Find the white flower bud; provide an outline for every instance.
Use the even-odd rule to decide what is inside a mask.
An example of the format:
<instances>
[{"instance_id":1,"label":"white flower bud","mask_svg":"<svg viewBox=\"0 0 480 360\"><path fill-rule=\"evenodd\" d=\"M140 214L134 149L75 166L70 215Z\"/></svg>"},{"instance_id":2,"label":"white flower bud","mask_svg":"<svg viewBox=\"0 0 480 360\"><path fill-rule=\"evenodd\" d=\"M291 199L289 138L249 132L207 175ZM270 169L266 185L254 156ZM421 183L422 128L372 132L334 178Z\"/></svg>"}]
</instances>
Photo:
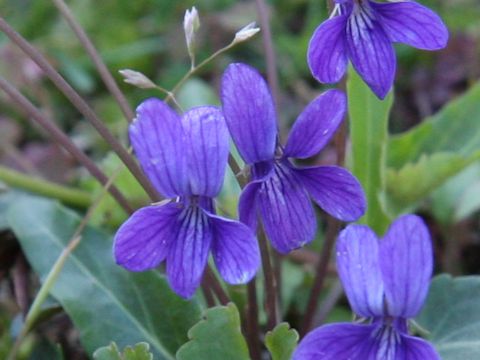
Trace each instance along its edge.
<instances>
[{"instance_id":1,"label":"white flower bud","mask_svg":"<svg viewBox=\"0 0 480 360\"><path fill-rule=\"evenodd\" d=\"M147 89L155 88L156 86L150 79L143 74L139 72L133 70L127 69L123 69L125 70L119 70L119 72L124 78L124 82L125 82L140 88Z\"/></svg>"},{"instance_id":2,"label":"white flower bud","mask_svg":"<svg viewBox=\"0 0 480 360\"><path fill-rule=\"evenodd\" d=\"M194 54L195 40L195 35L198 30L200 26L200 22L198 13L195 7L192 7L192 9L186 11L184 18L184 23L183 23L185 35L186 42L189 55L193 59Z\"/></svg>"},{"instance_id":3,"label":"white flower bud","mask_svg":"<svg viewBox=\"0 0 480 360\"><path fill-rule=\"evenodd\" d=\"M252 22L237 32L233 41L233 43L237 43L245 41L252 37L260 31L260 28L256 27L256 23Z\"/></svg>"}]
</instances>

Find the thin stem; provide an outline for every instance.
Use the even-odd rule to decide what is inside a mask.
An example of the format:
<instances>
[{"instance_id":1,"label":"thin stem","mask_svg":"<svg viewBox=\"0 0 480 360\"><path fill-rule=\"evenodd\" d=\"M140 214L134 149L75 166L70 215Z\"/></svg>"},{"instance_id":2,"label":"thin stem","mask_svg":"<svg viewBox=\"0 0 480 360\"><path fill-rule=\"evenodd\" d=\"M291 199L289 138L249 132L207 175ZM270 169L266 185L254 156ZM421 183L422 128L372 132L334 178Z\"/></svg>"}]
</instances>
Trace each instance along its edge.
<instances>
[{"instance_id":1,"label":"thin stem","mask_svg":"<svg viewBox=\"0 0 480 360\"><path fill-rule=\"evenodd\" d=\"M232 48L236 44L233 40L230 44L223 48L218 50L200 63L194 67L189 70L179 81L169 93L164 101L169 102L174 97L174 95L189 78L196 72L206 65L215 58L220 55Z\"/></svg>"},{"instance_id":2,"label":"thin stem","mask_svg":"<svg viewBox=\"0 0 480 360\"><path fill-rule=\"evenodd\" d=\"M28 119L37 123L57 142L63 147L80 163L103 185L107 184L108 178L87 155L80 151L66 134L51 121L46 118L37 108L14 87L0 76L0 88L6 93L22 112L26 113ZM125 197L121 193L115 186L110 186L109 190L112 195L127 213L132 213L133 211Z\"/></svg>"},{"instance_id":3,"label":"thin stem","mask_svg":"<svg viewBox=\"0 0 480 360\"><path fill-rule=\"evenodd\" d=\"M31 192L37 194L57 199L67 204L82 208L87 207L91 204L91 195L87 192L67 187L45 180L27 175L0 165L0 180L9 185L16 188L20 188Z\"/></svg>"},{"instance_id":4,"label":"thin stem","mask_svg":"<svg viewBox=\"0 0 480 360\"><path fill-rule=\"evenodd\" d=\"M316 269L316 273L313 286L310 295L300 332L300 335L303 336L310 330L317 306L319 297L328 271L328 264L335 240L339 227L339 222L335 219L329 216L328 220L327 231L324 243Z\"/></svg>"},{"instance_id":5,"label":"thin stem","mask_svg":"<svg viewBox=\"0 0 480 360\"><path fill-rule=\"evenodd\" d=\"M266 295L265 308L267 315L267 330L271 330L278 324L279 320L279 316L277 302L277 293L275 277L271 263L267 240L262 227L258 232L258 239L261 253L262 263L265 281L265 291Z\"/></svg>"},{"instance_id":6,"label":"thin stem","mask_svg":"<svg viewBox=\"0 0 480 360\"><path fill-rule=\"evenodd\" d=\"M222 287L209 265L208 265L206 269L205 268L204 281L205 281L216 296L219 301L222 305L226 305L231 301L229 297Z\"/></svg>"},{"instance_id":7,"label":"thin stem","mask_svg":"<svg viewBox=\"0 0 480 360\"><path fill-rule=\"evenodd\" d=\"M274 252L272 256L273 260L273 266L275 278L276 286L276 290L278 295L277 298L278 308L282 310L282 301L281 297L282 291L282 268L283 258L279 253L275 252Z\"/></svg>"},{"instance_id":8,"label":"thin stem","mask_svg":"<svg viewBox=\"0 0 480 360\"><path fill-rule=\"evenodd\" d=\"M244 175L241 168L240 167L235 159L232 155L233 154L229 154L228 161L229 166L238 182L238 183L242 189L248 184L248 180Z\"/></svg>"},{"instance_id":9,"label":"thin stem","mask_svg":"<svg viewBox=\"0 0 480 360\"><path fill-rule=\"evenodd\" d=\"M207 282L204 277L204 279L201 285L202 291L208 308L214 307L215 305L215 300L212 293L210 288Z\"/></svg>"},{"instance_id":10,"label":"thin stem","mask_svg":"<svg viewBox=\"0 0 480 360\"><path fill-rule=\"evenodd\" d=\"M86 33L80 24L76 20L66 3L62 0L52 0L58 9L74 32L87 53L90 57L105 85L115 99L128 122L132 121L134 117L134 114L123 93L122 93L113 77L103 61L101 57Z\"/></svg>"},{"instance_id":11,"label":"thin stem","mask_svg":"<svg viewBox=\"0 0 480 360\"><path fill-rule=\"evenodd\" d=\"M253 360L261 360L261 350L259 338L258 309L256 286L256 281L255 276L247 285L247 295L248 301L247 312L246 316L247 336L249 348L250 355Z\"/></svg>"},{"instance_id":12,"label":"thin stem","mask_svg":"<svg viewBox=\"0 0 480 360\"><path fill-rule=\"evenodd\" d=\"M303 336L310 330L313 319L315 315L319 297L326 277L328 274L328 266L330 258L335 242L336 236L340 228L340 222L332 217L329 216L327 222L327 229L323 246L317 266L314 282L307 306L302 325L300 335ZM346 122L342 122L335 136L335 149L337 157L336 162L339 166L343 165L345 161L346 150L347 128ZM341 87L345 88L345 82L341 83Z\"/></svg>"},{"instance_id":13,"label":"thin stem","mask_svg":"<svg viewBox=\"0 0 480 360\"><path fill-rule=\"evenodd\" d=\"M319 325L323 323L330 312L334 307L343 294L343 287L340 281L337 279L334 284L332 284L327 295L320 305L317 313L314 318L314 324Z\"/></svg>"},{"instance_id":14,"label":"thin stem","mask_svg":"<svg viewBox=\"0 0 480 360\"><path fill-rule=\"evenodd\" d=\"M139 182L153 201L159 201L161 197L146 177L137 164L134 159L105 126L95 113L73 88L65 80L48 62L43 55L18 33L0 16L0 30L4 32L9 38L13 42L27 54L45 73L56 86L70 101L82 115L86 118L102 137L112 148L129 170Z\"/></svg>"},{"instance_id":15,"label":"thin stem","mask_svg":"<svg viewBox=\"0 0 480 360\"><path fill-rule=\"evenodd\" d=\"M268 10L267 6L264 0L255 0L256 2L257 12L259 17L259 21L262 32L263 45L266 59L267 71L267 78L276 104L278 103L278 99L279 93L277 69L276 58L273 43L270 25Z\"/></svg>"}]
</instances>

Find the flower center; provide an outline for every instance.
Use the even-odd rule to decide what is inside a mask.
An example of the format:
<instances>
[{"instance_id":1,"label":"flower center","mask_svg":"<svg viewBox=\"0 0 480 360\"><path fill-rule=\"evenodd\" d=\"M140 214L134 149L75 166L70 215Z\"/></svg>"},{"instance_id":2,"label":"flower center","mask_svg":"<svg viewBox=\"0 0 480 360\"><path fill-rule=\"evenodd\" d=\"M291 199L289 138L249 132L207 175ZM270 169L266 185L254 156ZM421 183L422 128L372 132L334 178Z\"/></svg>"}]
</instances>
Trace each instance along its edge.
<instances>
[{"instance_id":1,"label":"flower center","mask_svg":"<svg viewBox=\"0 0 480 360\"><path fill-rule=\"evenodd\" d=\"M397 347L400 341L400 335L392 324L391 322L386 322L378 328L377 332L374 333L374 336L378 342L379 346L377 356L379 359L390 360L394 360Z\"/></svg>"}]
</instances>

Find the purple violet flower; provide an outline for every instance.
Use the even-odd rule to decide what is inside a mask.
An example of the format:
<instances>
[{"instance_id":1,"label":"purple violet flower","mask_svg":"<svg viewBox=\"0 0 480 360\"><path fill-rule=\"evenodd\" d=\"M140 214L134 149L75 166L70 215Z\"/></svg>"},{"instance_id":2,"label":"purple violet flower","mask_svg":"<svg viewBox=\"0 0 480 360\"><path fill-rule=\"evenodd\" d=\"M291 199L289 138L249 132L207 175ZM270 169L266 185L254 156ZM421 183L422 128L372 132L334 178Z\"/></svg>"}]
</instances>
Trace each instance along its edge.
<instances>
[{"instance_id":1,"label":"purple violet flower","mask_svg":"<svg viewBox=\"0 0 480 360\"><path fill-rule=\"evenodd\" d=\"M448 30L438 15L429 9L413 1L400 1L381 3L369 0L336 0L334 14L338 12L338 16L332 17L321 24L316 30L310 42L308 52L308 63L314 77L322 83L334 83L339 81L345 73L349 59L356 70L376 95L383 100L393 85L396 67L396 59L392 43L397 42L404 43L419 49L430 50L437 50L445 47L448 40Z\"/></svg>"},{"instance_id":2,"label":"purple violet flower","mask_svg":"<svg viewBox=\"0 0 480 360\"><path fill-rule=\"evenodd\" d=\"M240 220L255 230L257 226L257 213L261 218L266 232L276 250L284 254L302 246L312 240L316 231L316 220L310 197L324 210L331 215L343 221L355 221L365 212L365 197L361 186L354 176L341 167L331 166L307 167L300 168L293 165L290 158L308 158L318 153L332 137L343 118L346 110L346 97L341 91L331 90L318 97L310 103L296 121L284 148L277 143L276 115L273 101L266 83L259 73L251 67L243 64L231 64L223 74L221 95L224 115L231 135L241 156L250 167L252 180L244 189L241 195L239 205Z\"/></svg>"},{"instance_id":3,"label":"purple violet flower","mask_svg":"<svg viewBox=\"0 0 480 360\"><path fill-rule=\"evenodd\" d=\"M414 215L406 215L397 219L391 226L382 240L378 240L374 232L365 225L351 225L341 232L337 244L337 266L339 275L353 311L359 316L368 320L363 324L340 323L322 326L308 334L301 342L294 354L293 360L347 360L351 359L374 360L441 360L433 347L426 341L408 334L408 319L416 316L420 310L426 297L432 272L432 246L428 229L420 218Z\"/></svg>"},{"instance_id":4,"label":"purple violet flower","mask_svg":"<svg viewBox=\"0 0 480 360\"><path fill-rule=\"evenodd\" d=\"M225 281L232 284L246 283L255 275L260 263L258 244L253 232L244 224L215 215L213 199L220 191L223 182L229 149L228 131L221 111L217 108L208 106L194 108L181 117L162 101L157 99L148 99L137 108L137 117L130 126L129 132L132 145L143 169L158 191L168 198L177 200L164 204L152 205L139 209L119 228L114 240L114 255L117 263L131 271L144 271L158 266L161 261L166 260L166 271L170 285L177 294L186 298L191 297L200 283L211 250L218 270Z\"/></svg>"}]
</instances>

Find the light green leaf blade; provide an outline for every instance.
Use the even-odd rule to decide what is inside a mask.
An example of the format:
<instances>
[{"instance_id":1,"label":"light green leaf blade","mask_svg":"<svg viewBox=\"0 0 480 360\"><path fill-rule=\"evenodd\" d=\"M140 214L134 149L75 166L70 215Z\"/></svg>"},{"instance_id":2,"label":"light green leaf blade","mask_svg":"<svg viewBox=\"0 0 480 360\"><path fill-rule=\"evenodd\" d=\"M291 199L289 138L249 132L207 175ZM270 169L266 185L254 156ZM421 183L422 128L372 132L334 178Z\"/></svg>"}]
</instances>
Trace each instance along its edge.
<instances>
[{"instance_id":1,"label":"light green leaf blade","mask_svg":"<svg viewBox=\"0 0 480 360\"><path fill-rule=\"evenodd\" d=\"M392 216L396 216L405 211L411 211L417 204L421 200L450 177L454 175L476 160L476 157L468 159L460 155L453 153L437 153L428 156L426 155L421 156L418 162L405 164L400 170L388 169L387 176L388 208Z\"/></svg>"},{"instance_id":2,"label":"light green leaf blade","mask_svg":"<svg viewBox=\"0 0 480 360\"><path fill-rule=\"evenodd\" d=\"M299 340L299 336L296 330L290 328L290 325L287 323L281 323L275 327L272 331L267 332L265 339L265 344L272 356L272 360L289 360Z\"/></svg>"},{"instance_id":3,"label":"light green leaf blade","mask_svg":"<svg viewBox=\"0 0 480 360\"><path fill-rule=\"evenodd\" d=\"M359 179L365 191L368 204L366 214L360 219L360 223L367 224L379 233L383 233L390 222L382 207L380 198L385 188L385 166L388 135L388 122L389 114L393 101L392 91L383 102L378 99L353 69L350 67L347 85L349 114L350 118L350 130L352 146L350 163L353 174Z\"/></svg>"},{"instance_id":4,"label":"light green leaf blade","mask_svg":"<svg viewBox=\"0 0 480 360\"><path fill-rule=\"evenodd\" d=\"M128 346L124 349L124 357L123 355L124 360L153 360L153 355L150 351L150 347L148 343L142 342L143 343L139 343L132 347Z\"/></svg>"},{"instance_id":5,"label":"light green leaf blade","mask_svg":"<svg viewBox=\"0 0 480 360\"><path fill-rule=\"evenodd\" d=\"M420 326L429 332L429 339L434 345L443 360L475 360L480 359L480 310L480 276L470 276L454 278L448 275L439 275L432 282L425 306L417 319Z\"/></svg>"},{"instance_id":6,"label":"light green leaf blade","mask_svg":"<svg viewBox=\"0 0 480 360\"><path fill-rule=\"evenodd\" d=\"M478 120L480 116L480 82L463 95L451 102L435 115L427 119L419 125L404 133L391 138L388 148L388 155L387 200L390 210L394 209L391 215L395 216L402 212L411 211L424 199L449 179L480 158L480 130Z\"/></svg>"},{"instance_id":7,"label":"light green leaf blade","mask_svg":"<svg viewBox=\"0 0 480 360\"><path fill-rule=\"evenodd\" d=\"M470 206L469 201L480 201L480 193L475 192L477 191L476 185L479 183L480 175L480 162L476 162L448 180L441 186L432 193L431 202L432 213L438 221L444 224L451 224L470 216L472 212L476 210L475 207Z\"/></svg>"},{"instance_id":8,"label":"light green leaf blade","mask_svg":"<svg viewBox=\"0 0 480 360\"><path fill-rule=\"evenodd\" d=\"M122 360L122 356L115 342L112 342L109 346L105 346L97 349L93 354L93 359L96 360Z\"/></svg>"},{"instance_id":9,"label":"light green leaf blade","mask_svg":"<svg viewBox=\"0 0 480 360\"><path fill-rule=\"evenodd\" d=\"M125 195L131 204L139 207L148 203L149 199L142 187L135 178L122 163L116 154L112 152L107 154L101 163L102 170L109 176L112 176L120 166L120 170L116 178L115 184L120 191ZM113 226L119 226L128 216L124 209L120 207L114 198L108 193L96 208L92 217L92 224L97 225L102 225L106 223ZM89 176L82 185L95 194L100 194L103 190L103 186L98 183L99 182Z\"/></svg>"},{"instance_id":10,"label":"light green leaf blade","mask_svg":"<svg viewBox=\"0 0 480 360\"><path fill-rule=\"evenodd\" d=\"M240 325L240 319L238 311L235 304L231 303L226 306L219 306L206 310L204 319L191 328L188 334L190 341L185 344L177 351L177 360L249 360L249 354L246 342L241 332Z\"/></svg>"},{"instance_id":11,"label":"light green leaf blade","mask_svg":"<svg viewBox=\"0 0 480 360\"><path fill-rule=\"evenodd\" d=\"M153 355L150 351L150 347L148 343L142 342L137 344L133 346L128 346L123 350L123 354L121 354L115 342L113 342L108 346L103 347L96 350L93 355L94 360L153 360Z\"/></svg>"},{"instance_id":12,"label":"light green leaf blade","mask_svg":"<svg viewBox=\"0 0 480 360\"><path fill-rule=\"evenodd\" d=\"M401 168L408 163L417 162L422 155L430 155L436 153L454 153L468 158L479 151L480 147L480 133L479 129L480 109L480 81L464 94L448 104L435 115L426 119L419 125L406 132L391 138L388 147L388 166L397 169Z\"/></svg>"},{"instance_id":13,"label":"light green leaf blade","mask_svg":"<svg viewBox=\"0 0 480 360\"><path fill-rule=\"evenodd\" d=\"M215 90L206 82L198 78L192 78L185 83L178 92L177 99L178 102L185 111L192 108L197 106L214 105L219 105L219 100Z\"/></svg>"},{"instance_id":14,"label":"light green leaf blade","mask_svg":"<svg viewBox=\"0 0 480 360\"><path fill-rule=\"evenodd\" d=\"M72 319L80 334L81 340L88 353L92 353L101 346L114 340L120 346L145 341L151 344L154 355L159 359L173 359L176 351L187 339L187 331L201 317L198 305L193 301L188 302L178 297L171 291L165 278L157 272L131 273L116 265L113 260L111 237L93 228L87 228L83 234L82 241L69 257L52 290L52 294L61 304ZM25 198L10 207L7 218L34 270L44 279L71 237L80 221L76 214L53 201L36 198Z\"/></svg>"},{"instance_id":15,"label":"light green leaf blade","mask_svg":"<svg viewBox=\"0 0 480 360\"><path fill-rule=\"evenodd\" d=\"M480 180L470 186L468 190L464 192L457 206L455 211L454 218L456 221L460 221L466 218L471 214L479 210L480 208Z\"/></svg>"}]
</instances>

